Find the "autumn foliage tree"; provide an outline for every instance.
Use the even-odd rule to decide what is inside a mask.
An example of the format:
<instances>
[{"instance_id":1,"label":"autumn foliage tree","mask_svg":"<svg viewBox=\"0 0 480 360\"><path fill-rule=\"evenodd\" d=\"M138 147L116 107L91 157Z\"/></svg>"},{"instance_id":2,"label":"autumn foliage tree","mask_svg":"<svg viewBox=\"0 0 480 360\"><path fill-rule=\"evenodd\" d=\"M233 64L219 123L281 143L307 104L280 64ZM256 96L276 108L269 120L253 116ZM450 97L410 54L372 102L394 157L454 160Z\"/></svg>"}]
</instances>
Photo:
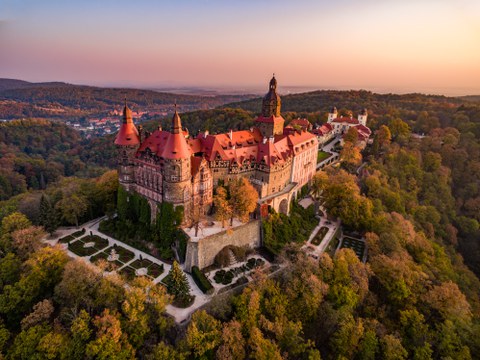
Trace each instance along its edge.
<instances>
[{"instance_id":1,"label":"autumn foliage tree","mask_svg":"<svg viewBox=\"0 0 480 360\"><path fill-rule=\"evenodd\" d=\"M258 193L251 183L245 178L240 178L240 179L231 181L229 184L230 196L230 206L232 210L232 215L231 220L233 223L233 217L235 216L239 218L242 222L247 222L251 213L256 209L258 198Z\"/></svg>"},{"instance_id":2,"label":"autumn foliage tree","mask_svg":"<svg viewBox=\"0 0 480 360\"><path fill-rule=\"evenodd\" d=\"M214 196L213 201L215 209L215 215L216 219L222 223L222 228L225 227L225 221L231 218L233 210L230 203L227 198L227 190L221 186L216 187L216 192Z\"/></svg>"}]
</instances>

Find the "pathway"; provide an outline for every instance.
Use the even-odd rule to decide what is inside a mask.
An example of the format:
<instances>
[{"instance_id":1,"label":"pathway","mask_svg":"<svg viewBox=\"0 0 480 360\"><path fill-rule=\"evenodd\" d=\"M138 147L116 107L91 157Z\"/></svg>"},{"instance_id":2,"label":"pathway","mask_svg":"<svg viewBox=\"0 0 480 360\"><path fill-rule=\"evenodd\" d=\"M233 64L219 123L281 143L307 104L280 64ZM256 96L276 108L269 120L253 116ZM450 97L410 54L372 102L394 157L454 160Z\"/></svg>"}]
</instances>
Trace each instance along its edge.
<instances>
[{"instance_id":1,"label":"pathway","mask_svg":"<svg viewBox=\"0 0 480 360\"><path fill-rule=\"evenodd\" d=\"M319 149L319 151L323 151L331 154L333 155L317 164L316 169L319 170L328 164L332 164L338 161L339 156L339 152L332 151L332 149L338 141L339 140L341 139L341 135L339 135L336 137L326 145Z\"/></svg>"}]
</instances>

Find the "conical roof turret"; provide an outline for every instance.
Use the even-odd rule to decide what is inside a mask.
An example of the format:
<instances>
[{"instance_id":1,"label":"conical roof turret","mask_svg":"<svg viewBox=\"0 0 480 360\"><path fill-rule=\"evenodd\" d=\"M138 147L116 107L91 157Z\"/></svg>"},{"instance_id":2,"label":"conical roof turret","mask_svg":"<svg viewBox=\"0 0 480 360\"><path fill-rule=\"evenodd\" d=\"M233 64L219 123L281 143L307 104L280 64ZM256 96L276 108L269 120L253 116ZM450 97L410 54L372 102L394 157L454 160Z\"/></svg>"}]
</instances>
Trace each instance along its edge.
<instances>
[{"instance_id":1,"label":"conical roof turret","mask_svg":"<svg viewBox=\"0 0 480 360\"><path fill-rule=\"evenodd\" d=\"M118 133L115 140L115 145L129 146L130 145L137 145L140 143L139 134L133 122L132 112L127 105L125 98L125 105L123 111L123 120Z\"/></svg>"},{"instance_id":2,"label":"conical roof turret","mask_svg":"<svg viewBox=\"0 0 480 360\"><path fill-rule=\"evenodd\" d=\"M175 111L172 120L172 133L177 134L182 132L182 128L181 121L180 117L177 111L177 106L175 103Z\"/></svg>"}]
</instances>

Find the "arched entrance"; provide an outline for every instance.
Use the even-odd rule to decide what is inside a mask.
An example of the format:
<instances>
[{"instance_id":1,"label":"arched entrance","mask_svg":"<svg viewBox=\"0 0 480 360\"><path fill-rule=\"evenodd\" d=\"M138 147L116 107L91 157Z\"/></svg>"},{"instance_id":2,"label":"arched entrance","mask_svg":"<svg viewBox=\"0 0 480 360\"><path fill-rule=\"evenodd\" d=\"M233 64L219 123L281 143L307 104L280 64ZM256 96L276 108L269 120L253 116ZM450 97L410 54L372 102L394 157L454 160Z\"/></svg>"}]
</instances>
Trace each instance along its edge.
<instances>
[{"instance_id":1,"label":"arched entrance","mask_svg":"<svg viewBox=\"0 0 480 360\"><path fill-rule=\"evenodd\" d=\"M288 213L288 201L287 199L283 199L280 203L279 208L279 212L284 214L287 215Z\"/></svg>"}]
</instances>

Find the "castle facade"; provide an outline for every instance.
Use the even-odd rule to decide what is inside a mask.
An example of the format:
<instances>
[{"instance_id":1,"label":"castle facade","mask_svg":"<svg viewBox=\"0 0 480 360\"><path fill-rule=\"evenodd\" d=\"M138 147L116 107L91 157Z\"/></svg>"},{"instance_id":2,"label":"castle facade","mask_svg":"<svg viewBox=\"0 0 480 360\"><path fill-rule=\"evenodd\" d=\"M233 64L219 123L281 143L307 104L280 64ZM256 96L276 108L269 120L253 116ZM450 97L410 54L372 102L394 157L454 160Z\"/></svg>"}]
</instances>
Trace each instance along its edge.
<instances>
[{"instance_id":1,"label":"castle facade","mask_svg":"<svg viewBox=\"0 0 480 360\"><path fill-rule=\"evenodd\" d=\"M256 120L256 126L247 130L236 131L220 134L211 134L207 131L201 132L194 139L182 128L181 119L175 108L170 130L158 129L150 134L138 131L133 122L131 111L126 104L123 113L123 121L115 140L118 153L119 182L128 192L136 192L147 199L151 208L152 220L156 215L158 203L168 202L176 206L183 206L187 218L194 209L206 213L212 205L214 188L221 182L226 184L230 181L242 177L247 178L259 193L259 208L264 214L270 206L278 212L288 213L291 200L296 197L299 190L310 181L315 173L318 149L318 141L316 136L305 129L297 129L283 126L285 122L281 114L281 100L277 92L277 82L274 76L270 81L268 93L264 96L261 113Z\"/></svg>"}]
</instances>

